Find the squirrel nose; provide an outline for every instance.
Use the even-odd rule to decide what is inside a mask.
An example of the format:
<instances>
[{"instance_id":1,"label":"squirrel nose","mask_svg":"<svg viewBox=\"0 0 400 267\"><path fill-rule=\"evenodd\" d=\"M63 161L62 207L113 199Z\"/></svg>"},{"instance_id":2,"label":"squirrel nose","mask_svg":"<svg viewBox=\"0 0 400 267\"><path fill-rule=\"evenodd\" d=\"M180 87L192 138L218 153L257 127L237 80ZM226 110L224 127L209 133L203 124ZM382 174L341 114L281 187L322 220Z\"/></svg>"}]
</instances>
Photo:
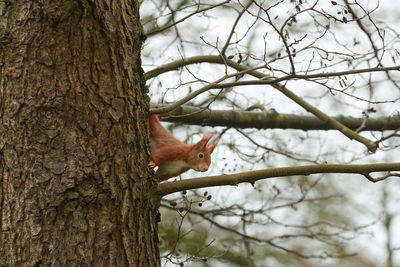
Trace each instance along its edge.
<instances>
[{"instance_id":1,"label":"squirrel nose","mask_svg":"<svg viewBox=\"0 0 400 267\"><path fill-rule=\"evenodd\" d=\"M208 170L208 166L204 166L201 168L201 172L206 172Z\"/></svg>"}]
</instances>

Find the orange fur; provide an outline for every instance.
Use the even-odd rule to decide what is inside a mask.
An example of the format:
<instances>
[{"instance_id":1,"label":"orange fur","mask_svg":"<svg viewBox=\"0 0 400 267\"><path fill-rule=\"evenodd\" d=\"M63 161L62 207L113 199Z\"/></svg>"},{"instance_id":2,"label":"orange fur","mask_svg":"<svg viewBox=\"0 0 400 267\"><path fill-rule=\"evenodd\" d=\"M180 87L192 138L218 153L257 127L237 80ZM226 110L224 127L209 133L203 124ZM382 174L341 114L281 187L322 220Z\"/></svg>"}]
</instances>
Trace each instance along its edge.
<instances>
[{"instance_id":1,"label":"orange fur","mask_svg":"<svg viewBox=\"0 0 400 267\"><path fill-rule=\"evenodd\" d=\"M195 144L189 145L183 143L178 140L168 131L161 125L158 116L153 114L149 116L150 132L150 137L153 144L149 167L154 168L160 166L155 175L159 181L163 181L181 174L190 169L203 172L208 170L208 168L211 163L211 154L215 148L218 142L218 138L210 144L207 142L213 137L214 133L205 135L200 141Z\"/></svg>"}]
</instances>

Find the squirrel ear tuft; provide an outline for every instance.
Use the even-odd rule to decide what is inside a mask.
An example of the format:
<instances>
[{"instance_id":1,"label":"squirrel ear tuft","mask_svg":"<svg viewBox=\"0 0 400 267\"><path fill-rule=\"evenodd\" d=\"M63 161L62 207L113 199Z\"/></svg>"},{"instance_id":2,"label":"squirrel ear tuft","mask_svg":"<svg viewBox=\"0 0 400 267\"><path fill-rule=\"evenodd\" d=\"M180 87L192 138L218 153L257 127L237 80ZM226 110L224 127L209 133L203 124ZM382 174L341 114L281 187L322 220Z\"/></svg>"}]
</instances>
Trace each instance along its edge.
<instances>
[{"instance_id":1,"label":"squirrel ear tuft","mask_svg":"<svg viewBox=\"0 0 400 267\"><path fill-rule=\"evenodd\" d=\"M195 144L195 148L198 149L202 149L206 148L208 141L213 137L215 133L209 133L205 135L200 141Z\"/></svg>"},{"instance_id":2,"label":"squirrel ear tuft","mask_svg":"<svg viewBox=\"0 0 400 267\"><path fill-rule=\"evenodd\" d=\"M211 154L217 145L219 141L219 138L216 138L212 143L207 146L207 150L209 151L209 154Z\"/></svg>"}]
</instances>

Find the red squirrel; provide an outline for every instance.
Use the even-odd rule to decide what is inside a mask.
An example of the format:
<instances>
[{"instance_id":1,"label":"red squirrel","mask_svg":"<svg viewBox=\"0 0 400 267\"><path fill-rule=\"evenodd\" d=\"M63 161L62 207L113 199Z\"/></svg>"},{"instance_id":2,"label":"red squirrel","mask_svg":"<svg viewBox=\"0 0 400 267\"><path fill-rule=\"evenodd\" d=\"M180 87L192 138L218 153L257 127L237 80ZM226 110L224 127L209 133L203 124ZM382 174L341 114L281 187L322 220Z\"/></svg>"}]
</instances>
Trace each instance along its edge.
<instances>
[{"instance_id":1,"label":"red squirrel","mask_svg":"<svg viewBox=\"0 0 400 267\"><path fill-rule=\"evenodd\" d=\"M179 175L190 169L203 172L207 171L211 162L211 154L215 148L219 140L218 138L209 144L206 143L213 137L214 133L207 134L197 143L190 145L183 143L178 140L167 130L161 125L158 115L153 114L149 116L151 147L152 150L150 160L149 167L153 169L157 166L159 167L155 174L155 176L160 182Z\"/></svg>"}]
</instances>

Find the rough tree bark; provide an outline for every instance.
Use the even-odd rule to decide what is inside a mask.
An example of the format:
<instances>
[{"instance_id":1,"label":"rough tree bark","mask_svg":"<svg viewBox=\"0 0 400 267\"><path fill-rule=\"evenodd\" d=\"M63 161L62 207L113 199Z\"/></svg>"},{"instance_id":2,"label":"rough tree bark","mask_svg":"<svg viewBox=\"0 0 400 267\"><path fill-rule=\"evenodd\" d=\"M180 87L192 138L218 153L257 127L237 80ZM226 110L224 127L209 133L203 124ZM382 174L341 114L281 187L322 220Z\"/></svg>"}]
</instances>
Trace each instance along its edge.
<instances>
[{"instance_id":1,"label":"rough tree bark","mask_svg":"<svg viewBox=\"0 0 400 267\"><path fill-rule=\"evenodd\" d=\"M146 169L148 158L148 133L147 120L148 104L140 60L140 50L144 35L139 22L138 3L132 0L109 1L105 0L74 0L54 1L21 0L0 2L0 219L1 226L0 245L0 266L159 266L159 254L157 244L157 200L152 198L150 192L155 185Z\"/></svg>"}]
</instances>

